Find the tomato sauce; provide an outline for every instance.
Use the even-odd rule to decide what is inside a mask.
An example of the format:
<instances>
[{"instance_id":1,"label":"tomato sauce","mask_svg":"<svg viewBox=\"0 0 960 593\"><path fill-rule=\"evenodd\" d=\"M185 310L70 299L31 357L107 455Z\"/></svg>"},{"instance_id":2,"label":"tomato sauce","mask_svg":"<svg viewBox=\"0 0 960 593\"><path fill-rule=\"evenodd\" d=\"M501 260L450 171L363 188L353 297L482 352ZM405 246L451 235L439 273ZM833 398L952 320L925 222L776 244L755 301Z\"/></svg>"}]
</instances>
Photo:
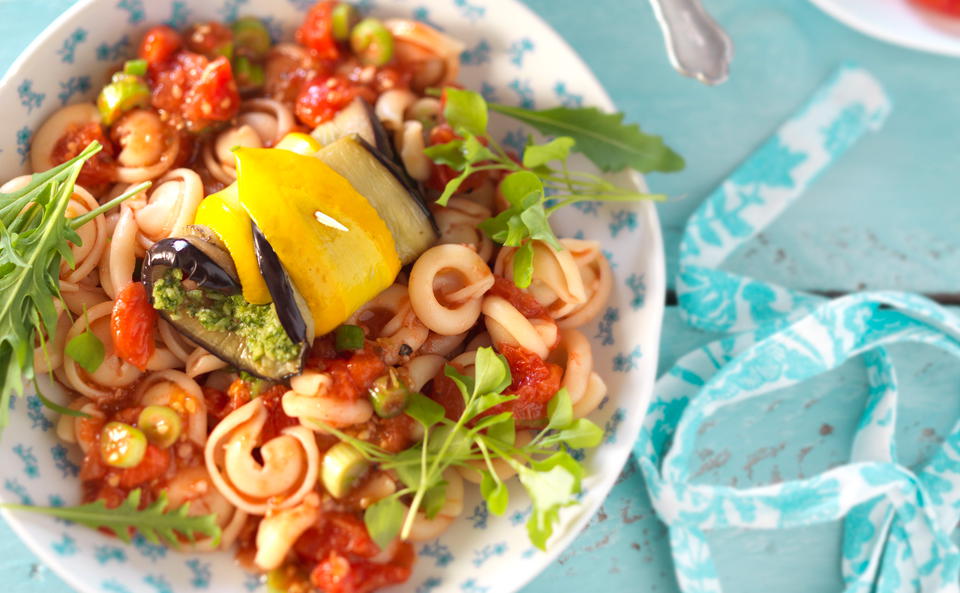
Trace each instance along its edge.
<instances>
[{"instance_id":1,"label":"tomato sauce","mask_svg":"<svg viewBox=\"0 0 960 593\"><path fill-rule=\"evenodd\" d=\"M75 125L68 127L65 134L58 139L53 148L50 156L52 163L61 164L79 155L91 142L96 141L102 145L102 150L87 161L82 168L78 178L77 183L95 194L101 194L116 178L116 149L99 123L91 122L81 126Z\"/></svg>"},{"instance_id":2,"label":"tomato sauce","mask_svg":"<svg viewBox=\"0 0 960 593\"><path fill-rule=\"evenodd\" d=\"M518 399L495 406L486 412L487 415L494 415L506 411L512 411L518 426L541 426L547 417L547 404L560 388L564 370L560 366L543 360L534 353L521 347L508 344L500 344L496 347L508 361L512 379L512 384L505 389L503 393L517 395Z\"/></svg>"}]
</instances>

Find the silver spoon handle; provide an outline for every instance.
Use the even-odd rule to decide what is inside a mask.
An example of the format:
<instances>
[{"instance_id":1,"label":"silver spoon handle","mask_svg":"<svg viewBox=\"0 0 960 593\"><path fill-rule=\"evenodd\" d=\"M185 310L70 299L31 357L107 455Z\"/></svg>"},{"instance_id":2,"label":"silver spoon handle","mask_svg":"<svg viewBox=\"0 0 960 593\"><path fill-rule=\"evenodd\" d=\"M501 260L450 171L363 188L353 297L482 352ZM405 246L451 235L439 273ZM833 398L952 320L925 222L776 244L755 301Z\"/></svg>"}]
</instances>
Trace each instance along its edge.
<instances>
[{"instance_id":1,"label":"silver spoon handle","mask_svg":"<svg viewBox=\"0 0 960 593\"><path fill-rule=\"evenodd\" d=\"M723 30L703 8L699 0L650 0L653 9L664 36L667 51L673 67L682 74L709 85L719 84L727 79L733 48L731 40Z\"/></svg>"}]
</instances>

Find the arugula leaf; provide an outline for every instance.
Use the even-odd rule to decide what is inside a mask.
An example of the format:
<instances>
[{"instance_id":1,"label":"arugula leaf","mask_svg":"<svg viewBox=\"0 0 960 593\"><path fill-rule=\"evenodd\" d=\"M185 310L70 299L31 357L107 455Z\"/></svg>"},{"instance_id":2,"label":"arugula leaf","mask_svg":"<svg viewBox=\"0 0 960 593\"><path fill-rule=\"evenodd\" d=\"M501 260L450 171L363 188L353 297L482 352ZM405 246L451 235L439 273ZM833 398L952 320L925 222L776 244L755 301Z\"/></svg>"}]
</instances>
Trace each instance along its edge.
<instances>
[{"instance_id":1,"label":"arugula leaf","mask_svg":"<svg viewBox=\"0 0 960 593\"><path fill-rule=\"evenodd\" d=\"M105 353L104 345L96 335L88 328L85 331L79 334L66 343L65 354L71 358L82 368L89 373L95 372L103 362Z\"/></svg>"},{"instance_id":2,"label":"arugula leaf","mask_svg":"<svg viewBox=\"0 0 960 593\"><path fill-rule=\"evenodd\" d=\"M444 116L447 122L458 134L467 133L479 136L485 135L487 130L488 108L486 101L479 93L457 89L453 87L445 87L444 92Z\"/></svg>"},{"instance_id":3,"label":"arugula leaf","mask_svg":"<svg viewBox=\"0 0 960 593\"><path fill-rule=\"evenodd\" d=\"M386 549L394 539L400 531L407 510L404 504L395 498L389 497L380 500L367 508L364 513L364 522L371 539L382 549Z\"/></svg>"},{"instance_id":4,"label":"arugula leaf","mask_svg":"<svg viewBox=\"0 0 960 593\"><path fill-rule=\"evenodd\" d=\"M646 134L635 124L623 124L623 113L605 113L594 107L571 108L557 107L539 111L493 103L489 105L490 109L528 124L547 135L571 138L575 143L573 149L584 154L599 168L606 172L620 171L628 167L643 173L655 171L664 172L674 172L684 168L684 161L678 154L664 144L661 137Z\"/></svg>"},{"instance_id":5,"label":"arugula leaf","mask_svg":"<svg viewBox=\"0 0 960 593\"><path fill-rule=\"evenodd\" d=\"M90 503L69 507L39 507L28 505L4 503L0 507L13 510L20 510L57 517L95 529L106 529L128 544L131 540L131 530L137 531L149 542L155 544L162 542L174 548L179 548L181 536L193 542L198 534L212 538L215 545L219 543L221 532L214 513L196 517L189 515L190 502L169 509L166 492L162 490L156 501L140 510L141 490L136 488L117 508L108 509L102 498Z\"/></svg>"}]
</instances>

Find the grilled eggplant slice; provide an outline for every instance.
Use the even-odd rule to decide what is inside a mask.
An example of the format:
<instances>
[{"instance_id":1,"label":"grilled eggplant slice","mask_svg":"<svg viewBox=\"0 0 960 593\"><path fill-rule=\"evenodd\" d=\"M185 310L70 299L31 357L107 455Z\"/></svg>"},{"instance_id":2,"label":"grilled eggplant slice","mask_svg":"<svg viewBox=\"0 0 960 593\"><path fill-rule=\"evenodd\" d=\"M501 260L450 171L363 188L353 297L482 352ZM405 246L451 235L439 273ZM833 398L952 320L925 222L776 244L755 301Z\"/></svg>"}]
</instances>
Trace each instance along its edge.
<instances>
[{"instance_id":1,"label":"grilled eggplant slice","mask_svg":"<svg viewBox=\"0 0 960 593\"><path fill-rule=\"evenodd\" d=\"M278 256L259 228L253 223L253 234L254 248L259 268L273 300L279 321L290 338L296 342L312 343L314 338L314 328L313 319L303 298L293 285Z\"/></svg>"},{"instance_id":2,"label":"grilled eggplant slice","mask_svg":"<svg viewBox=\"0 0 960 593\"><path fill-rule=\"evenodd\" d=\"M182 237L164 239L154 244L147 252L143 262L141 275L152 305L167 321L188 338L238 369L268 380L282 380L301 372L308 345L306 330L308 324L302 320L301 331L289 335L277 312L277 307L287 307L296 302L253 305L244 300L231 258L212 232L204 227L189 226ZM295 319L299 312L286 314L291 319Z\"/></svg>"},{"instance_id":3,"label":"grilled eggplant slice","mask_svg":"<svg viewBox=\"0 0 960 593\"><path fill-rule=\"evenodd\" d=\"M435 242L438 236L436 225L419 191L407 181L406 177L398 167L376 148L359 136L348 136L332 142L317 152L316 156L349 182L355 190L366 198L386 224L394 239L399 258L404 265L412 262Z\"/></svg>"},{"instance_id":4,"label":"grilled eggplant slice","mask_svg":"<svg viewBox=\"0 0 960 593\"><path fill-rule=\"evenodd\" d=\"M333 119L316 127L311 133L312 137L325 146L347 136L356 135L375 147L389 159L395 162L396 156L390 138L371 105L361 97L357 97L354 101L337 113Z\"/></svg>"}]
</instances>

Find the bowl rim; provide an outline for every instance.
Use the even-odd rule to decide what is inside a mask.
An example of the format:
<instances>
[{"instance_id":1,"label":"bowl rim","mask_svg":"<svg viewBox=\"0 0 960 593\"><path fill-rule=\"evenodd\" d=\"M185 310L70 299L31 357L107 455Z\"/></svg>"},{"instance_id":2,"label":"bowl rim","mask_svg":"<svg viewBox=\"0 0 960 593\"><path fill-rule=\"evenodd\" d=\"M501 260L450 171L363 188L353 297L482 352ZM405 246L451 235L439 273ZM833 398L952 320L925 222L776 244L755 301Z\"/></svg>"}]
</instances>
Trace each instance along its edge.
<instances>
[{"instance_id":1,"label":"bowl rim","mask_svg":"<svg viewBox=\"0 0 960 593\"><path fill-rule=\"evenodd\" d=\"M655 204L649 200L637 203L637 208L643 215L639 231L647 235L650 253L646 258L649 267L645 276L647 301L650 308L646 326L635 329L642 337L638 343L656 345L649 351L645 351L638 368L643 388L639 396L623 405L637 408L640 418L631 434L621 433L620 438L629 439L630 446L622 447L615 451L617 472L609 472L590 490L599 490L605 493L587 512L581 512L565 527L561 536L554 538L546 552L526 561L534 566L514 581L510 591L519 591L537 577L562 554L583 531L609 495L632 452L632 445L638 438L652 394L657 373L663 320L665 311L666 281L665 258L662 229ZM93 5L107 0L79 0L54 19L21 51L0 79L0 88L5 88L21 75L30 56L50 42L55 35L68 27L75 17ZM84 581L81 576L58 561L54 553L29 536L30 530L26 523L15 519L10 510L0 508L0 514L22 543L61 579L77 592L98 590L95 585ZM574 59L574 65L582 68L588 82L598 89L599 100L596 106L608 111L617 111L616 106L594 72L567 40L553 26L521 0L494 0L540 23ZM629 171L630 182L642 191L648 190L644 176L635 171Z\"/></svg>"}]
</instances>

